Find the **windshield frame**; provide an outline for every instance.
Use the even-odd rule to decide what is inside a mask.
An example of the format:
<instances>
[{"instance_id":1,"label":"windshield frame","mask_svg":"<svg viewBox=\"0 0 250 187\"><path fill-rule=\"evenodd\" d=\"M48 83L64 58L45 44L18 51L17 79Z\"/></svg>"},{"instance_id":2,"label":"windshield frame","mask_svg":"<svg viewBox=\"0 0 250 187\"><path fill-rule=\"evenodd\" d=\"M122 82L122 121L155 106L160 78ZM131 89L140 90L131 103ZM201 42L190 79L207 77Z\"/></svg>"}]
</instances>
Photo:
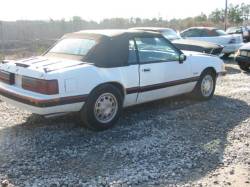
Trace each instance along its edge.
<instances>
[{"instance_id":1,"label":"windshield frame","mask_svg":"<svg viewBox=\"0 0 250 187\"><path fill-rule=\"evenodd\" d=\"M169 40L171 41L176 40L182 39L183 38L179 35L178 34L178 33L171 29L164 29L166 30L162 30L161 33L163 36L164 37ZM176 35L173 35L177 37L173 37L171 38L172 37L167 37L167 34L164 33L168 33L166 32L171 32Z\"/></svg>"}]
</instances>

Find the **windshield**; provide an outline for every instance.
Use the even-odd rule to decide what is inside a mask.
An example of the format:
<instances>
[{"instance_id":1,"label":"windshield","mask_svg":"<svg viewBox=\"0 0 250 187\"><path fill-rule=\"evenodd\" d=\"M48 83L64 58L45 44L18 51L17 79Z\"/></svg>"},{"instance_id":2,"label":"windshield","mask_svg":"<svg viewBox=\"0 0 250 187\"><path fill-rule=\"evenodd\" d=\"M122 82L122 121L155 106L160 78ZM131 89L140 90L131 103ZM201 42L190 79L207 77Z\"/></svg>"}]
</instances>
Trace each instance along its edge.
<instances>
[{"instance_id":1,"label":"windshield","mask_svg":"<svg viewBox=\"0 0 250 187\"><path fill-rule=\"evenodd\" d=\"M238 30L237 29L236 27L230 27L232 28L228 28L226 32L229 33L234 33Z\"/></svg>"},{"instance_id":2,"label":"windshield","mask_svg":"<svg viewBox=\"0 0 250 187\"><path fill-rule=\"evenodd\" d=\"M227 35L227 33L225 31L218 29L216 31L219 36Z\"/></svg>"},{"instance_id":3,"label":"windshield","mask_svg":"<svg viewBox=\"0 0 250 187\"><path fill-rule=\"evenodd\" d=\"M181 37L173 30L164 30L162 33L163 36L169 40L172 41L172 40L181 39Z\"/></svg>"},{"instance_id":4,"label":"windshield","mask_svg":"<svg viewBox=\"0 0 250 187\"><path fill-rule=\"evenodd\" d=\"M96 44L95 40L87 39L69 38L59 41L52 49L50 49L49 53L56 53L72 55L83 56L87 54L92 47Z\"/></svg>"}]
</instances>

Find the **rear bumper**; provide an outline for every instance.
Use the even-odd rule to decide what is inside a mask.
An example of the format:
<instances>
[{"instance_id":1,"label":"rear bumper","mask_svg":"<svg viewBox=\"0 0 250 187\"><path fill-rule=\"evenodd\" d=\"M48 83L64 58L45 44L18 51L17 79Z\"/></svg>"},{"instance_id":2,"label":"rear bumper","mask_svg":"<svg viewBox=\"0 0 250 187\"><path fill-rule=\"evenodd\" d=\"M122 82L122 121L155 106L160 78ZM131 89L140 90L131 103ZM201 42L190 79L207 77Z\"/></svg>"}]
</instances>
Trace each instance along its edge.
<instances>
[{"instance_id":1,"label":"rear bumper","mask_svg":"<svg viewBox=\"0 0 250 187\"><path fill-rule=\"evenodd\" d=\"M237 51L238 49L244 45L244 43L239 43L237 44L228 44L224 46L222 53L233 53Z\"/></svg>"},{"instance_id":2,"label":"rear bumper","mask_svg":"<svg viewBox=\"0 0 250 187\"><path fill-rule=\"evenodd\" d=\"M0 88L0 99L17 107L31 112L36 114L43 115L49 115L57 113L62 113L75 112L80 111L85 102L88 96L84 95L65 97L61 97L53 99L41 99L29 97L12 92L1 87Z\"/></svg>"}]
</instances>

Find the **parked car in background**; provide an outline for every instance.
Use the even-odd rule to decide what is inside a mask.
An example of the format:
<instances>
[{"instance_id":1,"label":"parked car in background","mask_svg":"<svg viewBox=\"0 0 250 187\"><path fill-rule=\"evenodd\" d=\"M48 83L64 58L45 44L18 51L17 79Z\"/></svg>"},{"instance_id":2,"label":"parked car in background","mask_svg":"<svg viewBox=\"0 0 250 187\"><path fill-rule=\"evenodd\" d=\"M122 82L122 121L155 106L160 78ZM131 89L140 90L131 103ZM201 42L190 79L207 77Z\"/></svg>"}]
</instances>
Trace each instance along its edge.
<instances>
[{"instance_id":1,"label":"parked car in background","mask_svg":"<svg viewBox=\"0 0 250 187\"><path fill-rule=\"evenodd\" d=\"M0 66L0 95L1 100L11 103L16 106L41 115L50 116L59 115L71 112L79 112L80 118L85 125L91 129L96 130L104 130L113 126L120 116L123 107L125 107L173 96L192 92L198 99L205 100L212 98L215 88L216 80L220 75L224 73L224 64L222 60L214 56L206 55L199 53L183 52L177 48L168 40L158 33L133 30L98 30L94 31L83 31L65 35L64 37L42 56L26 59L14 61L4 61Z\"/></svg>"},{"instance_id":2,"label":"parked car in background","mask_svg":"<svg viewBox=\"0 0 250 187\"><path fill-rule=\"evenodd\" d=\"M222 52L223 52L225 56L229 56L230 54L235 53L242 45L243 47L243 39L241 35L240 34L236 34L230 35L225 32L222 30L216 28L210 27L192 27L181 32L180 34L183 38L187 38L200 41L205 41L215 43L219 45L223 45L224 47Z\"/></svg>"},{"instance_id":3,"label":"parked car in background","mask_svg":"<svg viewBox=\"0 0 250 187\"><path fill-rule=\"evenodd\" d=\"M238 64L241 70L242 69L244 71L250 71L250 43L248 43L246 44L240 48L236 54L235 59Z\"/></svg>"},{"instance_id":4,"label":"parked car in background","mask_svg":"<svg viewBox=\"0 0 250 187\"><path fill-rule=\"evenodd\" d=\"M226 33L229 34L241 34L243 38L244 42L249 42L250 40L250 27L246 26L243 26L239 27L231 27L227 29Z\"/></svg>"},{"instance_id":5,"label":"parked car in background","mask_svg":"<svg viewBox=\"0 0 250 187\"><path fill-rule=\"evenodd\" d=\"M172 42L175 46L181 50L194 51L210 54L217 55L218 57L221 53L223 49L223 47L222 45L218 45L210 42L201 41L186 39L181 38L181 36L177 34L178 33L174 30L169 28L147 27L136 27L134 28L130 28L133 29L140 30L157 32L160 33L166 38Z\"/></svg>"}]
</instances>

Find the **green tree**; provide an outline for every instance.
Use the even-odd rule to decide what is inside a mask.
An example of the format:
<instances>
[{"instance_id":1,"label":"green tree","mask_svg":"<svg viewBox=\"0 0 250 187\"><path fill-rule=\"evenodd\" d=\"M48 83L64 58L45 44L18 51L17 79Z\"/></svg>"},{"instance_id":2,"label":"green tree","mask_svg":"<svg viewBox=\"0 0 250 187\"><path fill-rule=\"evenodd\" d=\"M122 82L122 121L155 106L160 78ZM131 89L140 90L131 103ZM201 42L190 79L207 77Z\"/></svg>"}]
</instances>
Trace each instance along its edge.
<instances>
[{"instance_id":1,"label":"green tree","mask_svg":"<svg viewBox=\"0 0 250 187\"><path fill-rule=\"evenodd\" d=\"M207 20L208 19L206 14L202 13L201 14L195 17L194 18L195 21L200 22L206 22Z\"/></svg>"},{"instance_id":2,"label":"green tree","mask_svg":"<svg viewBox=\"0 0 250 187\"><path fill-rule=\"evenodd\" d=\"M234 24L238 24L243 22L243 13L241 7L238 5L234 6L231 4L230 3L228 10L228 20L229 22Z\"/></svg>"},{"instance_id":3,"label":"green tree","mask_svg":"<svg viewBox=\"0 0 250 187\"><path fill-rule=\"evenodd\" d=\"M228 8L228 21L230 24L237 25L242 24L244 20L248 20L250 13L250 4L247 4L243 3L240 5L236 5L230 4ZM209 18L212 22L217 23L225 22L224 21L224 9L216 9L216 10L212 12L209 16Z\"/></svg>"},{"instance_id":4,"label":"green tree","mask_svg":"<svg viewBox=\"0 0 250 187\"><path fill-rule=\"evenodd\" d=\"M224 10L222 9L218 9L214 10L209 16L209 18L212 22L216 23L219 23L224 21Z\"/></svg>"},{"instance_id":5,"label":"green tree","mask_svg":"<svg viewBox=\"0 0 250 187\"><path fill-rule=\"evenodd\" d=\"M243 20L248 20L250 15L250 4L247 4L247 6L244 2L243 4L242 2L241 7Z\"/></svg>"}]
</instances>

